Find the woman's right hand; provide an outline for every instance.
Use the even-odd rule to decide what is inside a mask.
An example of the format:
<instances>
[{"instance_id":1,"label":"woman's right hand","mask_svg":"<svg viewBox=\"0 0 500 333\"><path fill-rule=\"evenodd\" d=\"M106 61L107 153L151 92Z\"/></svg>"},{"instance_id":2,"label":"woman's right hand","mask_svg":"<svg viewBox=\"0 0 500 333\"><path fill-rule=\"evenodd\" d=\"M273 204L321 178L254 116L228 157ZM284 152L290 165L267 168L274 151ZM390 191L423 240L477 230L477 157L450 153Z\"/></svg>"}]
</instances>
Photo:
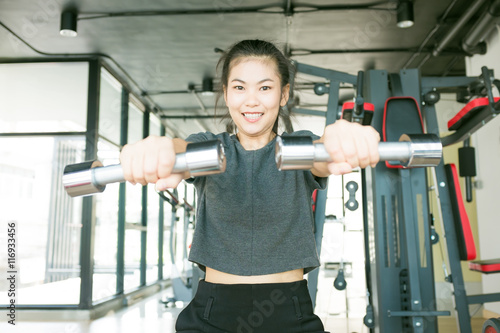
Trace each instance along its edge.
<instances>
[{"instance_id":1,"label":"woman's right hand","mask_svg":"<svg viewBox=\"0 0 500 333\"><path fill-rule=\"evenodd\" d=\"M166 137L150 136L133 144L128 144L123 147L120 155L120 159L125 179L133 184L140 184L145 185L149 183L155 183L158 191L164 190L168 188L175 188L182 180L186 176L183 174L173 174L172 170L175 163L176 150L179 146L179 142L185 142L178 139L173 140Z\"/></svg>"}]
</instances>

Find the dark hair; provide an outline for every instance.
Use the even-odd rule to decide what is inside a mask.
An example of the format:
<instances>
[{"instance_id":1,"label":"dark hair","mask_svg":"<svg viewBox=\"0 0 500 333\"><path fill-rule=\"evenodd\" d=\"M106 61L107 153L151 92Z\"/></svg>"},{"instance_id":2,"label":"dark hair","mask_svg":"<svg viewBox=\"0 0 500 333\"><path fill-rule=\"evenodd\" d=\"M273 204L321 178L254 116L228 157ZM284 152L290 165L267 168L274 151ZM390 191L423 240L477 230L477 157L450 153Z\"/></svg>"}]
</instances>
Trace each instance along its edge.
<instances>
[{"instance_id":1,"label":"dark hair","mask_svg":"<svg viewBox=\"0 0 500 333\"><path fill-rule=\"evenodd\" d=\"M217 94L215 108L217 113L219 102L224 93L223 87L228 85L228 80L231 67L238 58L255 57L272 59L276 64L281 83L281 90L290 82L290 74L292 67L289 60L283 54L273 43L266 41L255 39L257 40L244 40L236 43L229 48L221 57L217 65L217 70L222 64L220 79L220 83ZM287 132L293 132L289 112L280 107L278 116L272 130L277 134L279 123L281 117ZM232 120L228 109L226 107L226 113L221 120L226 122L226 131L233 134L237 128Z\"/></svg>"}]
</instances>

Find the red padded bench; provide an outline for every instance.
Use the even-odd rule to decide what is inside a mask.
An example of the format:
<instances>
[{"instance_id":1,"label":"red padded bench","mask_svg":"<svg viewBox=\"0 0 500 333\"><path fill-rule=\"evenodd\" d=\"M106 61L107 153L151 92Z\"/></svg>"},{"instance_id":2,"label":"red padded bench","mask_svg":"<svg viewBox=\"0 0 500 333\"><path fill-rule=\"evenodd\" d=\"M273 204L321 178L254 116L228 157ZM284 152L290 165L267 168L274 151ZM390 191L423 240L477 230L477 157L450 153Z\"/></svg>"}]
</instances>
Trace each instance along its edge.
<instances>
[{"instance_id":1,"label":"red padded bench","mask_svg":"<svg viewBox=\"0 0 500 333\"><path fill-rule=\"evenodd\" d=\"M382 141L387 142L397 142L402 134L424 134L424 125L420 109L417 100L410 96L394 96L387 99L385 103L384 109L382 129ZM386 161L385 163L388 168L403 168L400 162Z\"/></svg>"},{"instance_id":2,"label":"red padded bench","mask_svg":"<svg viewBox=\"0 0 500 333\"><path fill-rule=\"evenodd\" d=\"M463 202L463 198L461 193L458 173L455 164L447 164L445 167L447 182L449 185L450 200L452 208L457 238L460 259L466 261L472 260L476 258L476 248L469 220ZM481 260L477 260L469 262L469 269L487 274L500 272L500 257L499 259Z\"/></svg>"},{"instance_id":3,"label":"red padded bench","mask_svg":"<svg viewBox=\"0 0 500 333\"><path fill-rule=\"evenodd\" d=\"M451 131L457 130L470 118L477 112L481 110L481 109L489 104L489 101L487 97L483 97L481 98L477 98L471 101L464 106L452 119L448 121L448 129ZM500 98L496 97L494 99L494 103L499 102Z\"/></svg>"},{"instance_id":4,"label":"red padded bench","mask_svg":"<svg viewBox=\"0 0 500 333\"><path fill-rule=\"evenodd\" d=\"M374 111L374 104L365 102L363 105L363 109L361 115L356 115L355 112L356 105L355 102L345 102L342 107L342 113L341 118L351 122L355 121L360 123L363 125L370 125L373 117Z\"/></svg>"}]
</instances>

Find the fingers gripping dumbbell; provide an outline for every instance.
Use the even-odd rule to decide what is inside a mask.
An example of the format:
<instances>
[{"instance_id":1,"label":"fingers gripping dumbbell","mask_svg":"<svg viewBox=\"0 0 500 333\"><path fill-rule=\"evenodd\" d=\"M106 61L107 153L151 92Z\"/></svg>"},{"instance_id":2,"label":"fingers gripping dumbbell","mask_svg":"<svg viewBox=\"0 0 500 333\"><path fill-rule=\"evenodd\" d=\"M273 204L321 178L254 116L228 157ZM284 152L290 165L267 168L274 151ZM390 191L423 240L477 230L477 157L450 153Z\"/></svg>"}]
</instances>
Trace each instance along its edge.
<instances>
[{"instance_id":1,"label":"fingers gripping dumbbell","mask_svg":"<svg viewBox=\"0 0 500 333\"><path fill-rule=\"evenodd\" d=\"M400 138L400 142L380 142L378 146L379 155L381 161L397 161L401 162L403 167L407 168L412 167L432 167L436 166L440 163L442 156L442 145L439 137L433 134L417 134L411 135L403 134ZM275 159L279 170L304 170L313 168L313 162L331 162L330 156L322 143L313 143L312 137L302 136L283 136L277 138Z\"/></svg>"},{"instance_id":2,"label":"fingers gripping dumbbell","mask_svg":"<svg viewBox=\"0 0 500 333\"><path fill-rule=\"evenodd\" d=\"M125 181L122 168L120 164L103 167L99 161L90 161L81 163L69 165L65 167L63 177L63 184L66 191L71 197L82 196L103 192L107 184ZM187 144L186 153L180 153L176 154L175 162L172 173L182 173L189 171L192 176L199 176L225 172L226 161L222 144L219 140L212 140L203 142Z\"/></svg>"}]
</instances>

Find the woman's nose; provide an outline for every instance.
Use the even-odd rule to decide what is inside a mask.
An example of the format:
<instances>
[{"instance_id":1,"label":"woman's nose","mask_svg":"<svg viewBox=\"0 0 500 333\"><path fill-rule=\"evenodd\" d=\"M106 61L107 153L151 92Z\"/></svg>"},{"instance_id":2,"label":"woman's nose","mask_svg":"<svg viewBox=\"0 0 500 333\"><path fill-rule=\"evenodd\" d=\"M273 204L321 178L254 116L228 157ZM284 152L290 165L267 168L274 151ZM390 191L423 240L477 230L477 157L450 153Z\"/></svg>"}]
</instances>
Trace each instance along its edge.
<instances>
[{"instance_id":1,"label":"woman's nose","mask_svg":"<svg viewBox=\"0 0 500 333\"><path fill-rule=\"evenodd\" d=\"M246 95L245 104L250 107L257 106L259 103L258 97L256 96L256 92L249 90Z\"/></svg>"}]
</instances>

